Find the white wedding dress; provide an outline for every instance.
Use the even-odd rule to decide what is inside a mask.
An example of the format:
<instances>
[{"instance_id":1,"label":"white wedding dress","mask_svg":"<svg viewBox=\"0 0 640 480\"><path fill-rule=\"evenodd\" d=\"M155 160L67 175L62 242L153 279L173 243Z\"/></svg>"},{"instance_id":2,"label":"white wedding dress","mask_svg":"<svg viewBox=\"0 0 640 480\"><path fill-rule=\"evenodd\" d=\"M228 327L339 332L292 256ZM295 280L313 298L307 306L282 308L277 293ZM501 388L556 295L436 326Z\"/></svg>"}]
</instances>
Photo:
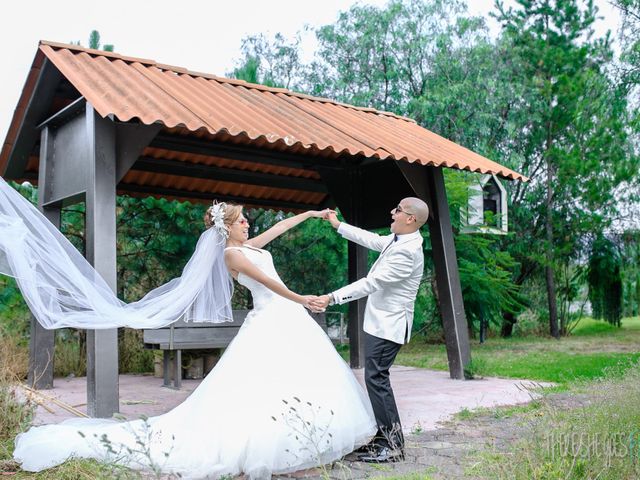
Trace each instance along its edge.
<instances>
[{"instance_id":1,"label":"white wedding dress","mask_svg":"<svg viewBox=\"0 0 640 480\"><path fill-rule=\"evenodd\" d=\"M55 466L72 457L92 458L140 469L154 469L188 478L215 478L243 473L251 479L269 479L272 473L286 473L335 461L369 440L377 430L368 396L323 331L302 306L283 298L247 276L240 274L237 281L251 290L255 306L213 370L184 402L169 412L160 416L126 422L100 419L72 419L59 424L34 427L17 437L14 457L26 471L38 471ZM246 247L240 247L248 259L269 276L281 281L268 251Z\"/></svg>"}]
</instances>

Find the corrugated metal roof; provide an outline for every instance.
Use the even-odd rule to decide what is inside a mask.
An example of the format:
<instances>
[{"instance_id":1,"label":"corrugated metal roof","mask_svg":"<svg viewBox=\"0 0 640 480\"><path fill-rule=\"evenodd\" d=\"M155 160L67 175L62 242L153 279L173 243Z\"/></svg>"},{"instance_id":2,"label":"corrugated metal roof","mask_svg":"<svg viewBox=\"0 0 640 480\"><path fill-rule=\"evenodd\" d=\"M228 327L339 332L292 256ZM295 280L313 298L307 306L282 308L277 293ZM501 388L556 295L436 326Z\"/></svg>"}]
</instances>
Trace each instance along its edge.
<instances>
[{"instance_id":1,"label":"corrugated metal roof","mask_svg":"<svg viewBox=\"0 0 640 480\"><path fill-rule=\"evenodd\" d=\"M101 116L113 115L122 122L138 119L145 124L162 123L167 130L186 131L215 140L276 150L332 158L343 154L379 159L391 159L499 175L505 178L527 180L523 176L419 126L413 120L368 108L355 107L278 88L272 88L190 71L183 68L160 64L152 60L128 57L114 53L43 41L38 48ZM0 171L4 171L24 113L28 90L33 88L33 75L29 76L0 157ZM296 176L311 176L302 171L270 172ZM312 201L309 192L299 192L300 199ZM37 55L32 70L40 67ZM186 161L199 162L193 155ZM203 189L212 187L203 180ZM261 193L253 187L254 193L259 197ZM134 178L124 178L136 183L135 172ZM275 196L288 196L284 191ZM240 163L233 168L243 168Z\"/></svg>"}]
</instances>

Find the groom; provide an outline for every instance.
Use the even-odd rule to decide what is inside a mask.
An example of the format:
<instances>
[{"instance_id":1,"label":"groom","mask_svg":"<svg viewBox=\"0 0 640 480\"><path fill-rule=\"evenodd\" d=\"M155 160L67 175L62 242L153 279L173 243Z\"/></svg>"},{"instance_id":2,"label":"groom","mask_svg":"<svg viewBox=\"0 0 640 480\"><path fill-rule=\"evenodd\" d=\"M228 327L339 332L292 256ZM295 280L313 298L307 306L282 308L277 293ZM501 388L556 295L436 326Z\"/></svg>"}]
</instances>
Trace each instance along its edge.
<instances>
[{"instance_id":1,"label":"groom","mask_svg":"<svg viewBox=\"0 0 640 480\"><path fill-rule=\"evenodd\" d=\"M378 431L372 442L359 451L364 453L358 458L362 461L379 463L399 461L404 458L404 441L401 424L389 378L389 370L401 346L409 341L413 319L414 304L423 272L424 261L420 228L427 221L429 212L427 204L416 197L404 198L392 211L391 235L381 236L339 221L333 211L325 217L344 238L381 253L365 277L332 293L318 297L313 307L321 310L332 304L342 304L368 296L364 317L365 381L378 426Z\"/></svg>"}]
</instances>

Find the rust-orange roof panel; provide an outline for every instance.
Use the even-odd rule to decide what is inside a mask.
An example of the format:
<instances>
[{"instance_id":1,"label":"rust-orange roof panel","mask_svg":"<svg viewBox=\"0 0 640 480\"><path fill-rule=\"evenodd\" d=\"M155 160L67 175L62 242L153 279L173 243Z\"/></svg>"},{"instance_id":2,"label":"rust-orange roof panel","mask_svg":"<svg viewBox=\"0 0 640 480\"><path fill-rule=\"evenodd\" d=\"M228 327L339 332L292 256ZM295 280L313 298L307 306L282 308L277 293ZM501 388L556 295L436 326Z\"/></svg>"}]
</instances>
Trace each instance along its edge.
<instances>
[{"instance_id":1,"label":"rust-orange roof panel","mask_svg":"<svg viewBox=\"0 0 640 480\"><path fill-rule=\"evenodd\" d=\"M43 41L38 48L102 116L113 115L123 122L138 119L145 124L162 123L166 129L187 130L200 136L202 131L215 140L264 146L283 151L332 157L342 154L372 158L399 160L499 175L505 178L527 180L522 175L450 141L418 125L412 120L389 113L347 105L278 88L273 88L186 70L182 68L163 65L151 60L127 57L116 53L85 49L80 47ZM15 138L10 138L19 124L15 118L0 157L0 171L4 170L11 145Z\"/></svg>"}]
</instances>

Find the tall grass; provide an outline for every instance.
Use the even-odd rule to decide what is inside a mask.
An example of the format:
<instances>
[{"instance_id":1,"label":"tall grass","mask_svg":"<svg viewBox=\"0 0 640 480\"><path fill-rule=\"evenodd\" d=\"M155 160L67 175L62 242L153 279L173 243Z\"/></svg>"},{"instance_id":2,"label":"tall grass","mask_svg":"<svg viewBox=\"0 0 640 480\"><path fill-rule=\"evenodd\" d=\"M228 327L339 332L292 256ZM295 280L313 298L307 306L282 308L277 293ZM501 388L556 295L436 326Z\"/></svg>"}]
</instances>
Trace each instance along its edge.
<instances>
[{"instance_id":1,"label":"tall grass","mask_svg":"<svg viewBox=\"0 0 640 480\"><path fill-rule=\"evenodd\" d=\"M13 454L15 437L20 433L28 429L32 422L35 411L35 405L24 397L18 394L18 386L26 379L28 368L28 350L16 335L7 335L5 331L0 331L0 476L6 475L16 479L46 479L69 480L84 479L89 480L126 479L143 478L140 474L119 466L101 463L91 460L78 459L68 461L58 467L35 474L21 471L18 464L13 461Z\"/></svg>"},{"instance_id":2,"label":"tall grass","mask_svg":"<svg viewBox=\"0 0 640 480\"><path fill-rule=\"evenodd\" d=\"M2 334L0 338L0 472L4 469L2 465L10 461L13 448L13 439L30 424L34 411L34 405L27 401L23 401L17 396L16 385L25 378L28 366L28 355L24 347L20 346L14 337Z\"/></svg>"},{"instance_id":3,"label":"tall grass","mask_svg":"<svg viewBox=\"0 0 640 480\"><path fill-rule=\"evenodd\" d=\"M522 438L508 452L491 451L483 453L471 473L485 478L525 480L584 479L619 480L640 478L640 362L621 373L621 369L609 369L605 377L574 385L570 393L584 399L584 405L573 408L559 407L548 401L542 401L541 406L531 418L530 434Z\"/></svg>"},{"instance_id":4,"label":"tall grass","mask_svg":"<svg viewBox=\"0 0 640 480\"><path fill-rule=\"evenodd\" d=\"M142 330L137 330L126 328L121 331L119 342L119 371L122 373L145 373L153 371L154 352L143 348L143 334Z\"/></svg>"},{"instance_id":5,"label":"tall grass","mask_svg":"<svg viewBox=\"0 0 640 480\"><path fill-rule=\"evenodd\" d=\"M77 377L86 375L86 351L79 332L71 329L64 329L56 332L55 339L54 360L53 365L55 377L66 377L71 375Z\"/></svg>"},{"instance_id":6,"label":"tall grass","mask_svg":"<svg viewBox=\"0 0 640 480\"><path fill-rule=\"evenodd\" d=\"M56 333L56 341L54 367L54 376L61 377L72 375L77 376L86 376L86 353L83 338L79 331L71 330L62 330ZM143 349L142 331L125 328L119 331L118 340L119 373L145 373L153 371L153 351Z\"/></svg>"}]
</instances>

